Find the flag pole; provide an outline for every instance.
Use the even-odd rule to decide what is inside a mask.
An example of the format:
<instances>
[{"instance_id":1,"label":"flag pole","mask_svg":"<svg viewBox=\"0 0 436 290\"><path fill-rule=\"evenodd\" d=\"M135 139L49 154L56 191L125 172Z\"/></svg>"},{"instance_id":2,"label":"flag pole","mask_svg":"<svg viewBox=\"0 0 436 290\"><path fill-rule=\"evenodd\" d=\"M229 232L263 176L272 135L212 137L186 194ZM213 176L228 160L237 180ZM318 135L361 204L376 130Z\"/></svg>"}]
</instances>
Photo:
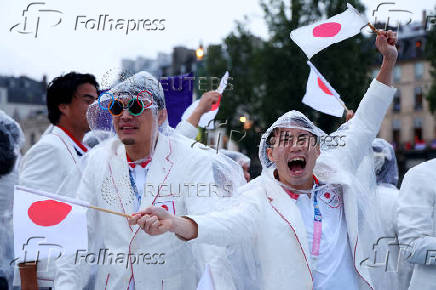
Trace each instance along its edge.
<instances>
[{"instance_id":1,"label":"flag pole","mask_svg":"<svg viewBox=\"0 0 436 290\"><path fill-rule=\"evenodd\" d=\"M336 97L339 102L343 107L347 112L348 110L348 109L344 102L337 97Z\"/></svg>"},{"instance_id":2,"label":"flag pole","mask_svg":"<svg viewBox=\"0 0 436 290\"><path fill-rule=\"evenodd\" d=\"M376 33L378 36L380 33L372 24L368 22L368 25L372 31Z\"/></svg>"},{"instance_id":3,"label":"flag pole","mask_svg":"<svg viewBox=\"0 0 436 290\"><path fill-rule=\"evenodd\" d=\"M128 218L130 218L133 216L123 213L114 211L107 209L94 206L90 205L89 204L89 208L99 211L108 213L112 214L117 215Z\"/></svg>"},{"instance_id":4,"label":"flag pole","mask_svg":"<svg viewBox=\"0 0 436 290\"><path fill-rule=\"evenodd\" d=\"M99 211L103 212L117 215L128 218L131 218L132 216L124 213L118 212L103 208L98 207L91 205L87 202L75 199L65 196L61 196L57 195L47 192L28 188L20 185L16 185L15 188L19 190L25 191L30 193L49 198L63 202L70 203L79 206L93 209Z\"/></svg>"}]
</instances>

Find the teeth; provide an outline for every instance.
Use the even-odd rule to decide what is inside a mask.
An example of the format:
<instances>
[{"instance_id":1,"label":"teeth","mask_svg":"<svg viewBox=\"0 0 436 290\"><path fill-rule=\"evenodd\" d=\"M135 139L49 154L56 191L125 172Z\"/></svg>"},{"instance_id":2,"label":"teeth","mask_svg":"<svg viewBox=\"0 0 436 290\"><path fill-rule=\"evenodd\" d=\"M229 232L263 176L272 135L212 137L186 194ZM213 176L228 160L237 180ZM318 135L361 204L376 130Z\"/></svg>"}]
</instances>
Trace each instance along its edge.
<instances>
[{"instance_id":1,"label":"teeth","mask_svg":"<svg viewBox=\"0 0 436 290\"><path fill-rule=\"evenodd\" d=\"M306 160L302 157L294 157L296 158L292 158L291 161L300 161L304 162Z\"/></svg>"}]
</instances>

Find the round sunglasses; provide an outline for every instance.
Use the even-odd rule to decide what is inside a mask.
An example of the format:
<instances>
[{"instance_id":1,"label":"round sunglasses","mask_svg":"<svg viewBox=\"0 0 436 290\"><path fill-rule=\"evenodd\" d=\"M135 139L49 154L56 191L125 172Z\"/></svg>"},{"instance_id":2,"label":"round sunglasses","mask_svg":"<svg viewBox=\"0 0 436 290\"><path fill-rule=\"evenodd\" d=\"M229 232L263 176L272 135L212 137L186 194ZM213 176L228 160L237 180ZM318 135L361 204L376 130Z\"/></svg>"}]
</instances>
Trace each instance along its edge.
<instances>
[{"instance_id":1,"label":"round sunglasses","mask_svg":"<svg viewBox=\"0 0 436 290\"><path fill-rule=\"evenodd\" d=\"M100 97L99 100L99 106L103 109L108 110L113 116L117 116L121 115L123 111L127 109L131 115L135 116L139 116L142 112L152 106L152 101L147 99L142 100L140 98L144 93L148 94L150 98L153 97L151 93L145 90L139 93L136 98L132 99L128 102L127 106L124 106L124 103L119 100L114 98L112 94L105 92L99 96L106 94L110 95L112 99L110 101L107 108L102 107L100 104Z\"/></svg>"}]
</instances>

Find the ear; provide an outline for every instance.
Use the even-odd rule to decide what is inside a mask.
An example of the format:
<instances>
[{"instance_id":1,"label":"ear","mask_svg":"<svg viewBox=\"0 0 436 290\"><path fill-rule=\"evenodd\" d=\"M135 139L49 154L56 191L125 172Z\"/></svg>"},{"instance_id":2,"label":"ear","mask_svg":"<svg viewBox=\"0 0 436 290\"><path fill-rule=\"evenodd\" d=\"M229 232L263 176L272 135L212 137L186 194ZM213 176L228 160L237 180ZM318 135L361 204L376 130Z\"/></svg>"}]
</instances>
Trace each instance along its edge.
<instances>
[{"instance_id":1,"label":"ear","mask_svg":"<svg viewBox=\"0 0 436 290\"><path fill-rule=\"evenodd\" d=\"M62 115L68 115L69 111L69 105L67 104L61 104L57 106L59 107L58 108Z\"/></svg>"},{"instance_id":2,"label":"ear","mask_svg":"<svg viewBox=\"0 0 436 290\"><path fill-rule=\"evenodd\" d=\"M268 159L272 162L276 162L275 161L273 157L273 148L267 148L266 150Z\"/></svg>"},{"instance_id":3,"label":"ear","mask_svg":"<svg viewBox=\"0 0 436 290\"><path fill-rule=\"evenodd\" d=\"M165 109L163 109L158 111L158 125L161 126L163 122L167 119L167 110Z\"/></svg>"}]
</instances>

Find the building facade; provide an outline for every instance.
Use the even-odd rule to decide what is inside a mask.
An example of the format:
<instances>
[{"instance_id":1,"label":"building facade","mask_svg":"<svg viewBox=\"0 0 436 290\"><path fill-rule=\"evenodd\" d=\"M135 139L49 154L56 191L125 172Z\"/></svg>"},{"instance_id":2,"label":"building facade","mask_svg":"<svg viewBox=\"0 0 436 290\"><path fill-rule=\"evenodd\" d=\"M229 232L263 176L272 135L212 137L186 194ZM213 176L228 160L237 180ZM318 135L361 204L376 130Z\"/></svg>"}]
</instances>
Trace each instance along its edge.
<instances>
[{"instance_id":1,"label":"building facade","mask_svg":"<svg viewBox=\"0 0 436 290\"><path fill-rule=\"evenodd\" d=\"M47 81L45 77L40 82L27 77L5 77L0 77L0 109L19 123L25 136L25 143L22 149L22 153L24 153L34 144L38 141L40 137L49 125L47 108L46 107L46 95Z\"/></svg>"},{"instance_id":2,"label":"building facade","mask_svg":"<svg viewBox=\"0 0 436 290\"><path fill-rule=\"evenodd\" d=\"M436 146L435 142L436 138L435 118L435 114L430 112L428 102L425 97L431 86L432 80L430 72L432 69L430 62L424 58L424 52L426 40L426 31L422 25L415 24L408 27L399 32L399 57L394 72L394 86L398 89L393 102L386 115L379 133L379 137L385 139L394 145L396 150L423 150ZM376 76L376 70L372 72Z\"/></svg>"}]
</instances>

